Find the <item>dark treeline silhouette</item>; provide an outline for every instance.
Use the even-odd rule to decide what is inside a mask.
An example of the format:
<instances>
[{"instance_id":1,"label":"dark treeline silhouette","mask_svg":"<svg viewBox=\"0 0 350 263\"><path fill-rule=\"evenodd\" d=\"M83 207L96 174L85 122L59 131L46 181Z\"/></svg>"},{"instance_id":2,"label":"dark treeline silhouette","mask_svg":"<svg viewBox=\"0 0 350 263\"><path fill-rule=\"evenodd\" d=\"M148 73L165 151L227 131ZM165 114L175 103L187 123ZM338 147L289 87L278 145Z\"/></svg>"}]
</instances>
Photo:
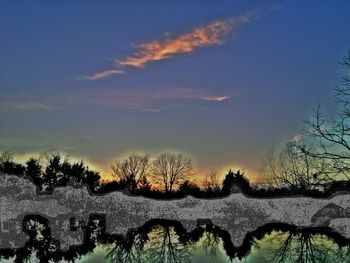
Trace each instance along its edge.
<instances>
[{"instance_id":1,"label":"dark treeline silhouette","mask_svg":"<svg viewBox=\"0 0 350 263\"><path fill-rule=\"evenodd\" d=\"M47 155L45 161L39 158L32 157L23 165L15 163L13 153L6 152L2 154L4 161L0 162L0 173L5 174L12 174L29 178L37 187L39 193L44 194L51 194L55 187L60 187L70 185L76 187L87 185L91 193L98 194L105 194L114 191L118 191L122 190L131 195L140 195L157 199L163 199L182 198L189 195L198 198L221 198L231 194L241 192L247 196L258 197L275 197L282 196L301 195L319 197L327 197L338 191L350 191L350 181L336 181L330 182L321 188L314 188L292 187L285 185L266 185L262 186L251 184L248 179L241 170L235 171L229 170L220 185L216 172L212 170L208 172L201 187L194 182L190 180L190 169L186 169L186 174L177 172L176 176L160 174L164 184L168 184L168 187L152 187L152 182L159 182L154 177L148 163L149 156L133 154L122 161L117 161L113 171L119 174L119 181L116 177L114 181L102 181L99 173L91 170L85 165L83 161L72 162L58 153ZM189 167L190 161L181 155L173 155L170 162L176 161L178 166L184 160L186 160L185 166ZM172 154L168 153L161 158L171 156ZM175 170L171 168L171 173Z\"/></svg>"},{"instance_id":2,"label":"dark treeline silhouette","mask_svg":"<svg viewBox=\"0 0 350 263\"><path fill-rule=\"evenodd\" d=\"M2 152L0 155L0 174L10 174L27 177L38 187L40 193L52 193L55 187L65 186L69 184L76 186L87 184L92 191L97 190L100 185L100 174L91 170L85 165L83 161L77 162L72 162L67 158L63 158L59 153L49 154L43 158L30 157L28 161L26 161L25 166L14 162L14 154L11 152Z\"/></svg>"},{"instance_id":3,"label":"dark treeline silhouette","mask_svg":"<svg viewBox=\"0 0 350 263\"><path fill-rule=\"evenodd\" d=\"M271 175L275 176L274 181L270 181L269 184L262 186L251 184L248 179L241 170L235 171L229 170L220 185L216 170L211 170L207 173L201 187L191 179L192 171L191 160L181 154L163 153L154 161L150 162L150 156L133 153L124 159L116 161L112 168L117 181L107 183L99 188L99 193L104 193L115 190L127 189L130 194L135 195L141 195L153 198L163 199L176 198L181 198L189 195L199 198L217 198L226 196L232 193L243 192L245 195L257 197L267 197L297 195L301 195L319 197L324 197L329 196L338 191L350 191L350 181L323 180L317 171L318 166L312 164L311 159L291 142L290 142L280 164L278 168L274 167L269 171ZM151 187L154 181L158 187Z\"/></svg>"},{"instance_id":4,"label":"dark treeline silhouette","mask_svg":"<svg viewBox=\"0 0 350 263\"><path fill-rule=\"evenodd\" d=\"M261 240L266 239L270 234L278 232L283 235L278 243L269 252L273 258L272 262L286 262L283 260L292 257L297 260L290 262L348 262L343 260L349 256L350 251L349 240L327 228L299 228L295 226L281 223L274 223L262 226L254 231L247 233L240 247L234 246L230 234L223 229L212 224L201 224L197 223L197 227L189 232L176 220L154 219L135 229L129 231L124 235L107 233L105 216L101 214L91 214L88 222L83 224L84 238L82 244L70 246L67 250L61 251L59 241L51 236L48 220L40 215L25 215L22 224L23 231L30 237L24 247L16 249L0 249L0 257L5 258L16 256L14 262L29 262L34 254L35 262L60 262L62 259L71 262L93 251L99 243L108 247L106 258L114 262L190 262L191 252L190 247L199 241L204 250L210 253L215 253L220 240L227 256L232 260L236 257L240 259L246 257L254 246ZM337 246L334 250L338 252L325 258L325 249L330 247L324 246L324 241L331 242L332 247ZM75 232L74 225L74 220L71 220L71 230ZM321 237L323 242L316 241ZM276 235L270 237L276 240ZM325 261L320 260L321 255ZM330 256L334 261L329 261Z\"/></svg>"},{"instance_id":5,"label":"dark treeline silhouette","mask_svg":"<svg viewBox=\"0 0 350 263\"><path fill-rule=\"evenodd\" d=\"M25 167L22 165L14 162L14 153L10 151L2 151L0 155L0 174L7 174L24 175L25 171Z\"/></svg>"}]
</instances>

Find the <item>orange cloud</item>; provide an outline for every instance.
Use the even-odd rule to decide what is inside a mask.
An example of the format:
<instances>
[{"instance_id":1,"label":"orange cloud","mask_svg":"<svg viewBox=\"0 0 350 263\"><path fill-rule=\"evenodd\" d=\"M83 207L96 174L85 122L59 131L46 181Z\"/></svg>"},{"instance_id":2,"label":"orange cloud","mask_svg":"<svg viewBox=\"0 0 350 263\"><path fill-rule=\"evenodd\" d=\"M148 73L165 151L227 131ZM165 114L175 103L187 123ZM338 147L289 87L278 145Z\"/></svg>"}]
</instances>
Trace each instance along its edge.
<instances>
[{"instance_id":1,"label":"orange cloud","mask_svg":"<svg viewBox=\"0 0 350 263\"><path fill-rule=\"evenodd\" d=\"M144 68L148 63L172 58L176 55L181 54L192 53L197 49L201 47L218 45L222 44L225 36L235 28L250 21L251 14L243 15L232 19L218 20L212 22L206 25L196 27L188 32L174 37L170 37L163 40L156 40L146 43L141 44L137 46L138 50L133 55L120 60L116 60L116 69L112 70L108 70L96 73L94 75L86 77L86 79L95 80L122 73L124 73L123 68L127 67Z\"/></svg>"}]
</instances>

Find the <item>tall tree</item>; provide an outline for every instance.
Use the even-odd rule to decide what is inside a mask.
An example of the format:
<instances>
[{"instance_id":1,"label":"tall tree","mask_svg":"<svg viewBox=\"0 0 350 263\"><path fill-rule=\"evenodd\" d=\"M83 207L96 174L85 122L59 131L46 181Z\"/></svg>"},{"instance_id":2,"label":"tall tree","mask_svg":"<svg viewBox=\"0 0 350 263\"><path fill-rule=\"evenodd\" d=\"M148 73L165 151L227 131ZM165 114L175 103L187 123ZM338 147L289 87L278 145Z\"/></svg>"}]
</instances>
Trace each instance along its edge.
<instances>
[{"instance_id":1,"label":"tall tree","mask_svg":"<svg viewBox=\"0 0 350 263\"><path fill-rule=\"evenodd\" d=\"M327 173L334 178L332 180L341 179L345 179L350 180L350 79L349 75L350 71L350 51L349 54L342 59L341 63L343 66L345 71L344 76L335 89L335 93L336 101L339 103L340 109L335 118L331 119L327 118L325 114L321 110L320 106L314 110L314 114L307 122L309 127L305 132L307 137L315 143L317 147L311 150L306 148L299 148L305 153L310 156L320 159L327 162Z\"/></svg>"},{"instance_id":2,"label":"tall tree","mask_svg":"<svg viewBox=\"0 0 350 263\"><path fill-rule=\"evenodd\" d=\"M67 184L69 180L69 175L65 173L64 173L62 162L62 158L60 154L53 154L49 160L44 172L43 177L43 184L42 186L46 188L50 191L56 186L62 186ZM65 163L64 167L66 166L68 161L63 162Z\"/></svg>"},{"instance_id":3,"label":"tall tree","mask_svg":"<svg viewBox=\"0 0 350 263\"><path fill-rule=\"evenodd\" d=\"M36 185L40 185L43 183L42 170L42 165L41 165L39 160L33 157L31 157L26 163L27 167L26 168L26 175L30 177Z\"/></svg>"},{"instance_id":4,"label":"tall tree","mask_svg":"<svg viewBox=\"0 0 350 263\"><path fill-rule=\"evenodd\" d=\"M149 160L150 156L147 154L143 155L134 153L122 160L116 160L112 168L114 176L118 178L121 182L126 184L129 190L134 190L138 187L148 184L147 179L148 174L149 170Z\"/></svg>"},{"instance_id":5,"label":"tall tree","mask_svg":"<svg viewBox=\"0 0 350 263\"><path fill-rule=\"evenodd\" d=\"M192 174L193 168L191 159L181 154L175 154L166 152L159 155L157 159L153 161L152 171L154 178L159 184L163 186L165 192L172 192L177 185L181 184L185 180Z\"/></svg>"},{"instance_id":6,"label":"tall tree","mask_svg":"<svg viewBox=\"0 0 350 263\"><path fill-rule=\"evenodd\" d=\"M218 178L218 174L216 170L212 169L210 169L206 174L204 179L202 183L205 190L211 192L220 190L219 182Z\"/></svg>"},{"instance_id":7,"label":"tall tree","mask_svg":"<svg viewBox=\"0 0 350 263\"><path fill-rule=\"evenodd\" d=\"M311 156L300 150L302 148L311 150L311 146L302 141L291 141L286 143L282 149L278 151L271 151L264 157L263 162L262 174L270 185L280 187L286 187L292 190L302 190L323 189L331 179L325 171L326 164L323 161Z\"/></svg>"}]
</instances>

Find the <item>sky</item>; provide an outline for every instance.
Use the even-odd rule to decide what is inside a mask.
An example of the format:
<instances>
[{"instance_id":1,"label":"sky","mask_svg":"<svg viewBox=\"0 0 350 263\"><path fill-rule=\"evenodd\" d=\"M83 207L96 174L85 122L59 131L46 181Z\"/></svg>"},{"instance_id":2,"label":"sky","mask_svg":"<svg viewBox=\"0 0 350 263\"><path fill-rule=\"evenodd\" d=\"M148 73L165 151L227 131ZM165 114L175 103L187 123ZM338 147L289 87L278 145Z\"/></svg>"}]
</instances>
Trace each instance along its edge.
<instances>
[{"instance_id":1,"label":"sky","mask_svg":"<svg viewBox=\"0 0 350 263\"><path fill-rule=\"evenodd\" d=\"M287 1L207 1L203 0L173 1L90 1L33 1L1 0L0 5L0 150L14 150L20 159L42 152L59 151L74 158L83 159L107 176L111 173L110 166L113 161L132 152L145 152L155 156L163 151L180 152L192 157L199 176L209 169L225 170L230 167L244 169L249 179L257 181L262 180L258 173L262 157L272 146L281 144L301 132L305 120L318 103L331 114L337 106L333 103L332 90L341 76L341 67L338 62L350 50L350 1Z\"/></svg>"}]
</instances>

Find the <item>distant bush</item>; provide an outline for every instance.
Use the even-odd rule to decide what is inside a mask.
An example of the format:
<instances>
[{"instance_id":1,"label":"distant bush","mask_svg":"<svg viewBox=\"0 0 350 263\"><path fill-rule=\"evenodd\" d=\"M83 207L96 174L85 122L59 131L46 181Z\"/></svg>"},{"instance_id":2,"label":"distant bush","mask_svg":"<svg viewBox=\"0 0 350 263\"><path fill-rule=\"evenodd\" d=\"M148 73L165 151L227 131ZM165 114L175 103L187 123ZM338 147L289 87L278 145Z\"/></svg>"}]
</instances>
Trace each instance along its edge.
<instances>
[{"instance_id":1,"label":"distant bush","mask_svg":"<svg viewBox=\"0 0 350 263\"><path fill-rule=\"evenodd\" d=\"M221 195L226 195L230 194L234 186L236 186L244 192L247 193L251 191L252 190L248 179L245 177L244 177L243 173L239 170L235 173L231 170L229 170L223 182L221 191Z\"/></svg>"}]
</instances>

